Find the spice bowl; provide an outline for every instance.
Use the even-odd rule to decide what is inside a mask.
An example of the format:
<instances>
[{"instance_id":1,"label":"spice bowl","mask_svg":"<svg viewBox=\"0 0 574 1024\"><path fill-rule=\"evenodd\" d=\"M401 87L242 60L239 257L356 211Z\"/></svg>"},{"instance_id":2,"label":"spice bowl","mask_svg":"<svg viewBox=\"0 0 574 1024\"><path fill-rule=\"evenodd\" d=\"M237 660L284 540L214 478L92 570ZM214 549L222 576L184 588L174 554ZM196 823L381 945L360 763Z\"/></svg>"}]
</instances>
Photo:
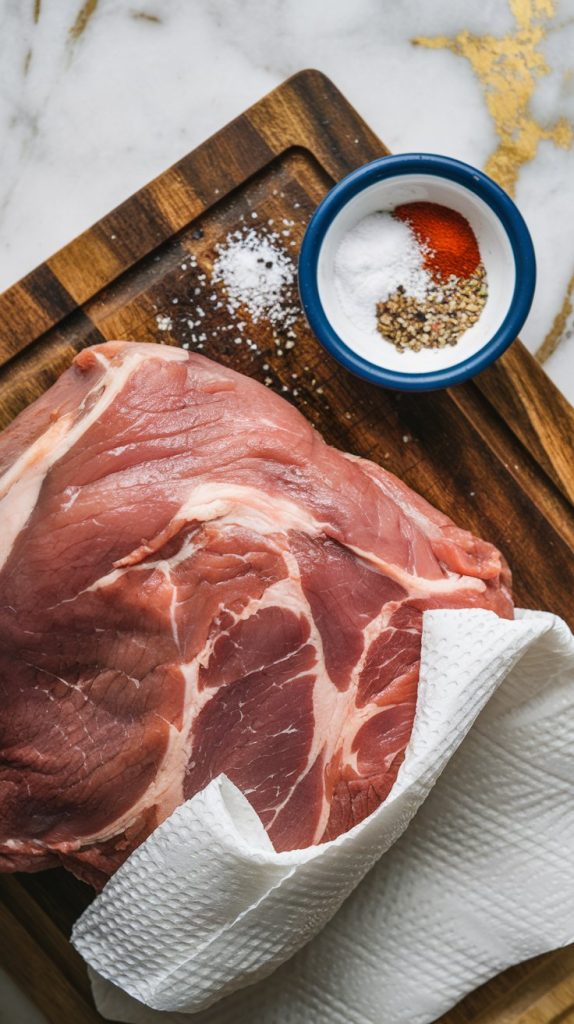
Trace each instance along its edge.
<instances>
[{"instance_id":1,"label":"spice bowl","mask_svg":"<svg viewBox=\"0 0 574 1024\"><path fill-rule=\"evenodd\" d=\"M534 295L536 272L534 251L529 231L516 205L500 187L480 170L454 159L433 154L407 154L380 158L352 172L331 190L317 208L306 230L299 261L299 287L302 304L311 327L323 347L351 372L381 386L399 390L425 391L447 387L473 376L497 359L516 337L527 316ZM462 332L456 344L400 350L377 331L375 306L370 324L350 314L337 283L336 262L343 240L370 214L391 212L412 203L435 204L462 216L475 237L486 276L486 291L477 320Z\"/></svg>"}]
</instances>

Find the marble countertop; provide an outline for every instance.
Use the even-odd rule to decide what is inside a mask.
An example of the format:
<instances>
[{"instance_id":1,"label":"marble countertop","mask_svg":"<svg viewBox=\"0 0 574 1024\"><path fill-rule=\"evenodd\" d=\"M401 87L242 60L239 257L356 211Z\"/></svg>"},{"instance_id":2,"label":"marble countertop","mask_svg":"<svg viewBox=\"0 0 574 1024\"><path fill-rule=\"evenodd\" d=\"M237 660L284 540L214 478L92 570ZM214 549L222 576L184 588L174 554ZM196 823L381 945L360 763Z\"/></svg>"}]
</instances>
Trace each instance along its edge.
<instances>
[{"instance_id":1,"label":"marble countertop","mask_svg":"<svg viewBox=\"0 0 574 1024\"><path fill-rule=\"evenodd\" d=\"M353 0L95 0L0 0L2 86L0 93L0 289L8 286L286 77L305 66L316 66L329 75L393 151L424 150L446 153L483 167L515 196L534 237L539 269L536 298L521 337L560 387L574 403L574 145L574 0L486 0L473 6L461 0Z\"/></svg>"}]
</instances>

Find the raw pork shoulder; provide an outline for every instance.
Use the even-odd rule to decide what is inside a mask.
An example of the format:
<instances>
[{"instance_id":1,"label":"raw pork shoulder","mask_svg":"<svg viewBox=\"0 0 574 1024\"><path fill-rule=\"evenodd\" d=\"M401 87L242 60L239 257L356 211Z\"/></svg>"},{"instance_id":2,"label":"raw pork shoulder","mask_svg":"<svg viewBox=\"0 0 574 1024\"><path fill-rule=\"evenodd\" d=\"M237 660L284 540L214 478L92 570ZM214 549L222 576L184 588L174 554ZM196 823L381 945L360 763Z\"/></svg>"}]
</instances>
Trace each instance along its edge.
<instances>
[{"instance_id":1,"label":"raw pork shoulder","mask_svg":"<svg viewBox=\"0 0 574 1024\"><path fill-rule=\"evenodd\" d=\"M55 385L0 435L0 868L32 871L60 863L98 887L167 815L223 772L246 794L279 851L324 842L353 827L383 801L394 783L411 733L416 702L423 610L438 607L479 607L512 617L509 573L496 548L462 530L379 466L329 448L299 412L260 384L200 356L157 345L115 342L84 350Z\"/></svg>"}]
</instances>

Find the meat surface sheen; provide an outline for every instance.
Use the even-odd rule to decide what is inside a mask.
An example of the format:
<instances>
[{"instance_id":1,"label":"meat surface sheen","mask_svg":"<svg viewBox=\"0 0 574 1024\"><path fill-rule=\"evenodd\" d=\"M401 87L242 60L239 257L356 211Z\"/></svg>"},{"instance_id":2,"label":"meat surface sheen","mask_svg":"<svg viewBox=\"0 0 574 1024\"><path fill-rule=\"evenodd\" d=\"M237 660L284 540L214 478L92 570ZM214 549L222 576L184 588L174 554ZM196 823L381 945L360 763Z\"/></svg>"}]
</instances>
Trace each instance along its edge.
<instances>
[{"instance_id":1,"label":"meat surface sheen","mask_svg":"<svg viewBox=\"0 0 574 1024\"><path fill-rule=\"evenodd\" d=\"M182 802L223 772L241 789L259 815L277 851L331 840L370 814L389 794L410 738L416 705L423 610L440 607L479 607L512 618L509 571L496 548L462 530L381 467L329 448L299 412L262 385L200 356L157 345L115 342L84 350L54 386L0 434L0 869L34 870L61 863L98 888L143 839Z\"/></svg>"}]
</instances>

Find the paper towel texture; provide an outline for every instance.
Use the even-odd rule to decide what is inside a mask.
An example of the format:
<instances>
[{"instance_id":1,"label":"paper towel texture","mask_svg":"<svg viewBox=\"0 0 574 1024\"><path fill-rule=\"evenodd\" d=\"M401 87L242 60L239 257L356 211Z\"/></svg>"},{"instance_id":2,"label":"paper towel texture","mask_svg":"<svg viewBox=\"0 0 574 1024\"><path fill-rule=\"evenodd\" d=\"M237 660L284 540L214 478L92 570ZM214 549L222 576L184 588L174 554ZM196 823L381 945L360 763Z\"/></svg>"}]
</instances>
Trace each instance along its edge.
<instances>
[{"instance_id":1,"label":"paper towel texture","mask_svg":"<svg viewBox=\"0 0 574 1024\"><path fill-rule=\"evenodd\" d=\"M420 698L412 740L395 786L387 802L365 823L326 846L292 854L273 854L264 831L243 796L221 779L176 812L128 861L79 921L73 939L94 969L94 990L100 1011L118 1020L150 1022L186 1020L185 1014L150 1011L109 984L110 980L159 1009L197 1010L222 995L265 976L321 928L372 863L389 850L318 937L270 977L196 1014L197 1024L230 1024L237 1021L381 1024L422 1024L435 1018L469 990L509 964L574 939L574 766L570 738L574 716L574 642L563 622L545 613L527 613L511 623L481 611L440 611L425 614ZM390 849L489 697L490 701L401 840Z\"/></svg>"}]
</instances>

